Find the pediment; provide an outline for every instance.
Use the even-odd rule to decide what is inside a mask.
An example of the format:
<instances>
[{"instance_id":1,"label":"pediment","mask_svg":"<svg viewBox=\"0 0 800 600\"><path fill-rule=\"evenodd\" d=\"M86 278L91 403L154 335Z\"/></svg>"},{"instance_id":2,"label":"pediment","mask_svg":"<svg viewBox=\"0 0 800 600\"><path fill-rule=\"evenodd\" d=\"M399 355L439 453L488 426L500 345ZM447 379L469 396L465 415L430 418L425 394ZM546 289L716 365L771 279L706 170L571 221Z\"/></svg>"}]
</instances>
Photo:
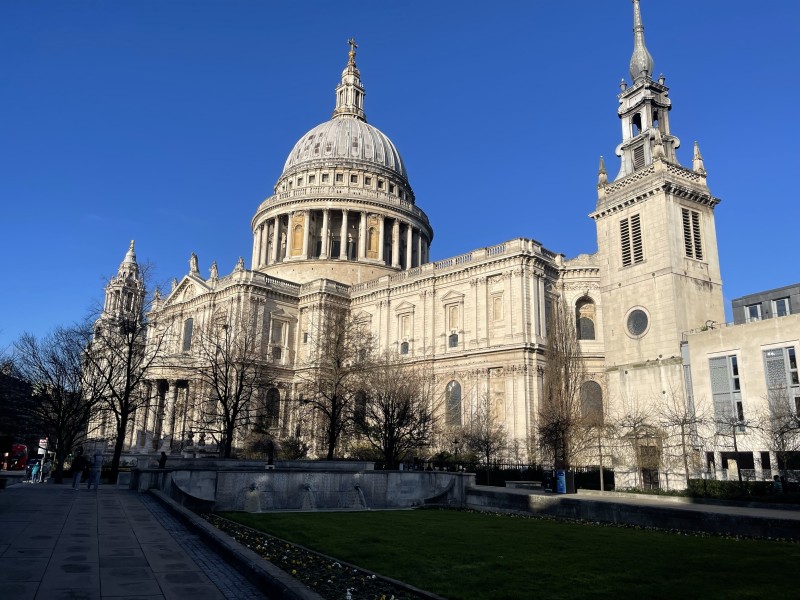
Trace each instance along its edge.
<instances>
[{"instance_id":1,"label":"pediment","mask_svg":"<svg viewBox=\"0 0 800 600\"><path fill-rule=\"evenodd\" d=\"M461 293L452 290L440 298L442 303L463 302L465 296Z\"/></svg>"},{"instance_id":2,"label":"pediment","mask_svg":"<svg viewBox=\"0 0 800 600\"><path fill-rule=\"evenodd\" d=\"M408 302L404 301L394 308L396 313L412 312L415 310L415 306Z\"/></svg>"},{"instance_id":3,"label":"pediment","mask_svg":"<svg viewBox=\"0 0 800 600\"><path fill-rule=\"evenodd\" d=\"M172 292L170 293L165 302L165 306L167 306L181 302L185 302L210 291L211 289L205 281L199 278L186 275Z\"/></svg>"}]
</instances>

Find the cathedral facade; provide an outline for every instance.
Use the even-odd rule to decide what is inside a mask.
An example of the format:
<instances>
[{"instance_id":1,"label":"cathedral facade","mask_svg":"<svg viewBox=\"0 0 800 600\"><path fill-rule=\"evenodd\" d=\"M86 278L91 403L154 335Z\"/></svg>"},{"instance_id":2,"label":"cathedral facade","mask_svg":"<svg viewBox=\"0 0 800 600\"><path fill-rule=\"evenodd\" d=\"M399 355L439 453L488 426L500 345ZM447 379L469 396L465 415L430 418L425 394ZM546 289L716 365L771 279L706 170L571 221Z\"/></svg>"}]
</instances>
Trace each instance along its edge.
<instances>
[{"instance_id":1,"label":"cathedral facade","mask_svg":"<svg viewBox=\"0 0 800 600\"><path fill-rule=\"evenodd\" d=\"M634 0L634 46L629 81L620 85L618 116L622 123L622 138L616 150L621 166L612 181L601 158L593 218L597 232L597 252L570 259L532 239L517 238L439 261L428 260L435 230L416 198L401 155L389 138L367 121L354 42L336 92L332 118L308 131L292 148L272 194L257 207L251 223L253 236L249 269L241 258L232 273L220 277L215 263L208 277L202 276L193 255L189 270L166 296L156 297L149 319L171 329L163 349L170 358L150 373L152 408L135 416L126 445L133 450L172 448L192 430L198 391L192 372L192 338L220 307L245 307L260 337L261 359L277 373L275 386L269 390L273 425L279 436L297 429L298 371L310 359L309 340L329 306L341 306L366 322L380 349L429 367L447 407L447 426L465 425L484 396L515 446L533 453L546 359L548 303L561 298L573 311L587 374L583 395L608 415L619 404L650 401L668 391L683 396L687 387L681 352L682 333L725 320L713 213L719 200L711 194L698 146L691 167L680 165L675 152L681 142L673 133L669 117L671 102L664 78L653 79L653 61L646 47L639 4Z\"/></svg>"}]
</instances>

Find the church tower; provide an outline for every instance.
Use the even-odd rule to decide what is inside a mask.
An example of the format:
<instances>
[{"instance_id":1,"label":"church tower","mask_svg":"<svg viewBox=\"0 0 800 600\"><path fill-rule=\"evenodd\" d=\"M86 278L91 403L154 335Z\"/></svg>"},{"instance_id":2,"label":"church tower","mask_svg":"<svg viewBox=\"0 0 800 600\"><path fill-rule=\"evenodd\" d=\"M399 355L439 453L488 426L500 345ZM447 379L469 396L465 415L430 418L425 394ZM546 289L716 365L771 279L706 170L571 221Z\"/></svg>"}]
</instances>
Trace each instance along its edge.
<instances>
[{"instance_id":1,"label":"church tower","mask_svg":"<svg viewBox=\"0 0 800 600\"><path fill-rule=\"evenodd\" d=\"M117 275L110 280L105 289L105 301L101 320L111 320L127 318L138 318L145 300L145 288L142 275L139 269L134 248L134 242L132 239L128 250L118 270Z\"/></svg>"},{"instance_id":2,"label":"church tower","mask_svg":"<svg viewBox=\"0 0 800 600\"><path fill-rule=\"evenodd\" d=\"M681 141L672 133L669 117L671 102L663 74L653 80L653 59L646 47L639 0L633 0L634 47L630 65L631 84L621 81L618 113L622 126L622 141L615 151L621 162L616 180L609 182L601 159L596 210L590 215L596 224L601 275L601 288L610 394L622 397L632 395L657 397L663 394L682 390L680 344L684 332L725 321L713 210L720 200L711 194L706 182L706 172L697 145L691 170L680 165L676 153Z\"/></svg>"}]
</instances>

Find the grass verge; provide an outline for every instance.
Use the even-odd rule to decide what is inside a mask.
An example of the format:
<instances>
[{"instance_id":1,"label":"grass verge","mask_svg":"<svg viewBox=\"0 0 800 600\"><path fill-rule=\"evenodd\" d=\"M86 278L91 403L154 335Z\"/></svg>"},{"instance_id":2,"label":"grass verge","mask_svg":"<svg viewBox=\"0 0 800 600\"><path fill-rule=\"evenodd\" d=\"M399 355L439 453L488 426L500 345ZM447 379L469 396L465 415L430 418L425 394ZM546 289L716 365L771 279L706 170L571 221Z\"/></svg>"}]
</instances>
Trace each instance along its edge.
<instances>
[{"instance_id":1,"label":"grass verge","mask_svg":"<svg viewBox=\"0 0 800 600\"><path fill-rule=\"evenodd\" d=\"M748 598L787 597L795 587L791 565L800 560L800 545L788 542L688 535L660 531L451 510L420 510L343 513L221 513L229 519L452 599L479 599L526 598L543 595L549 598Z\"/></svg>"}]
</instances>

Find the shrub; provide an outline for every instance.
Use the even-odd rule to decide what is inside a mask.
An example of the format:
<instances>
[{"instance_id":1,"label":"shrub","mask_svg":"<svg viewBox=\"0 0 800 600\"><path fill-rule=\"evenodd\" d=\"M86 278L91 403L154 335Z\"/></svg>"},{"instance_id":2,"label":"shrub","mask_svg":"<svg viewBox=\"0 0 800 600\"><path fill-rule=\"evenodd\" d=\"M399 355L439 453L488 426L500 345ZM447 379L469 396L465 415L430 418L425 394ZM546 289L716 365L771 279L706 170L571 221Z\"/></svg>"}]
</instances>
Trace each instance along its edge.
<instances>
[{"instance_id":1,"label":"shrub","mask_svg":"<svg viewBox=\"0 0 800 600\"><path fill-rule=\"evenodd\" d=\"M745 482L712 480L708 479L690 479L688 489L688 495L695 497L717 498L724 499L740 499L744 497L761 496L769 496L772 492L772 481L751 481Z\"/></svg>"}]
</instances>

